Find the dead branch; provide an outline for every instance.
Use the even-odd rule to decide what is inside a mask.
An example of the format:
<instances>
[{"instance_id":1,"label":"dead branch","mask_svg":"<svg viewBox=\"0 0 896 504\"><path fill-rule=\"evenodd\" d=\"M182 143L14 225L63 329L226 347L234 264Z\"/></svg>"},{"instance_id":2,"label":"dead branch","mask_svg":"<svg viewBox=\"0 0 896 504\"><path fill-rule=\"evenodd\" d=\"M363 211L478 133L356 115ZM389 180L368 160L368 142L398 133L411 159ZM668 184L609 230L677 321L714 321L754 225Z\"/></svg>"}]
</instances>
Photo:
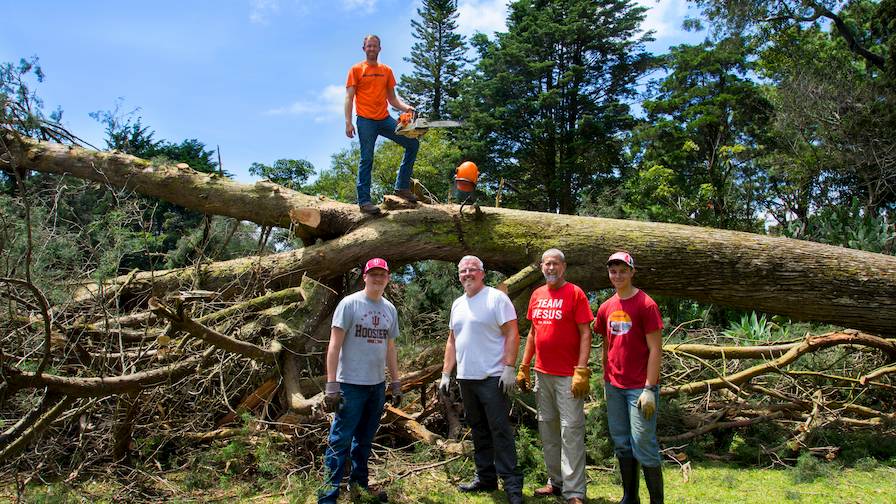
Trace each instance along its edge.
<instances>
[{"instance_id":1,"label":"dead branch","mask_svg":"<svg viewBox=\"0 0 896 504\"><path fill-rule=\"evenodd\" d=\"M262 348L254 344L232 338L211 329L191 319L180 310L176 314L165 306L156 298L150 298L149 303L150 310L171 322L176 329L184 331L216 347L257 361L270 363L275 361L281 348L279 344L273 344L270 350Z\"/></svg>"},{"instance_id":2,"label":"dead branch","mask_svg":"<svg viewBox=\"0 0 896 504\"><path fill-rule=\"evenodd\" d=\"M169 365L158 369L119 376L94 378L72 378L48 374L36 375L36 373L23 371L8 371L7 382L12 390L45 387L52 391L76 398L87 397L102 397L131 392L144 388L157 386L175 382L198 371L208 365L208 358L214 353L214 348L210 348L203 355L190 357L178 363Z\"/></svg>"},{"instance_id":3,"label":"dead branch","mask_svg":"<svg viewBox=\"0 0 896 504\"><path fill-rule=\"evenodd\" d=\"M889 352L896 352L896 342L856 331L843 331L817 336L809 336L802 342L794 346L778 358L722 378L709 379L678 386L666 387L662 388L662 395L681 394L689 394L719 389L728 386L728 384L741 385L756 377L767 373L776 372L790 364L806 353L838 345L860 345L883 350Z\"/></svg>"}]
</instances>

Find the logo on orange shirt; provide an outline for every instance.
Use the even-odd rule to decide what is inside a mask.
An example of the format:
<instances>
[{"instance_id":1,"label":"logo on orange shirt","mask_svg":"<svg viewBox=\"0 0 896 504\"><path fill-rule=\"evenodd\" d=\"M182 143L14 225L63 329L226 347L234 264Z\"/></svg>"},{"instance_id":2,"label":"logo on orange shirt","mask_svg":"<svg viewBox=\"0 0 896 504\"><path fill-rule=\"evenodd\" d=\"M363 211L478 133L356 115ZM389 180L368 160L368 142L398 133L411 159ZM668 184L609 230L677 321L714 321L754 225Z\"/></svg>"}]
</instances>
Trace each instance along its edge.
<instances>
[{"instance_id":1,"label":"logo on orange shirt","mask_svg":"<svg viewBox=\"0 0 896 504\"><path fill-rule=\"evenodd\" d=\"M628 333L632 326L632 321L628 314L620 309L611 313L609 317L610 334L614 336L620 336Z\"/></svg>"}]
</instances>

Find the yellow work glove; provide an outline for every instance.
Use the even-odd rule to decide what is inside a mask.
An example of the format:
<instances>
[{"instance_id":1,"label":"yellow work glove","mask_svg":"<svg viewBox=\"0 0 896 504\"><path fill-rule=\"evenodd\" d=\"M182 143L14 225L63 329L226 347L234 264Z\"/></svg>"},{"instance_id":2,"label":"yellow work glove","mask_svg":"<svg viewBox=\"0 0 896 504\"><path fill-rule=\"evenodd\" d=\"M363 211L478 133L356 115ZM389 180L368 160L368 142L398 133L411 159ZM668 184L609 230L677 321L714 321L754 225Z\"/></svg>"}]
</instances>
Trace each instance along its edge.
<instances>
[{"instance_id":1,"label":"yellow work glove","mask_svg":"<svg viewBox=\"0 0 896 504\"><path fill-rule=\"evenodd\" d=\"M521 364L516 378L517 384L521 391L528 391L531 389L531 385L530 364Z\"/></svg>"},{"instance_id":2,"label":"yellow work glove","mask_svg":"<svg viewBox=\"0 0 896 504\"><path fill-rule=\"evenodd\" d=\"M591 372L589 368L584 366L582 367L576 366L574 372L571 388L571 392L575 398L580 399L586 397L590 391L590 378Z\"/></svg>"},{"instance_id":3,"label":"yellow work glove","mask_svg":"<svg viewBox=\"0 0 896 504\"><path fill-rule=\"evenodd\" d=\"M652 417L656 409L656 401L654 392L648 388L644 388L637 401L636 405L640 410L643 417L649 421Z\"/></svg>"}]
</instances>

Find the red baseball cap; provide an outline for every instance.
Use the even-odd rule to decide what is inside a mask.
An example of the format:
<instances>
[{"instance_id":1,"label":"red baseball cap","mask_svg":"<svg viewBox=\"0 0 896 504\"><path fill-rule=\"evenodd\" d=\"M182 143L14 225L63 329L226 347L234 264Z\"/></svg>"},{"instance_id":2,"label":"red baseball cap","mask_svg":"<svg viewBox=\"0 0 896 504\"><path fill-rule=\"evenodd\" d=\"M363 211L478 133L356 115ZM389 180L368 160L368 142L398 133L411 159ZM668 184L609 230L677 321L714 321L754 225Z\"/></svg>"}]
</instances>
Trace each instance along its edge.
<instances>
[{"instance_id":1,"label":"red baseball cap","mask_svg":"<svg viewBox=\"0 0 896 504\"><path fill-rule=\"evenodd\" d=\"M366 274L369 270L378 268L389 272L389 268L387 263L384 259L380 258L373 258L368 260L364 268L364 274Z\"/></svg>"},{"instance_id":2,"label":"red baseball cap","mask_svg":"<svg viewBox=\"0 0 896 504\"><path fill-rule=\"evenodd\" d=\"M622 262L632 268L634 268L634 261L633 257L629 254L625 252L620 251L612 254L607 261L608 266L614 262Z\"/></svg>"}]
</instances>

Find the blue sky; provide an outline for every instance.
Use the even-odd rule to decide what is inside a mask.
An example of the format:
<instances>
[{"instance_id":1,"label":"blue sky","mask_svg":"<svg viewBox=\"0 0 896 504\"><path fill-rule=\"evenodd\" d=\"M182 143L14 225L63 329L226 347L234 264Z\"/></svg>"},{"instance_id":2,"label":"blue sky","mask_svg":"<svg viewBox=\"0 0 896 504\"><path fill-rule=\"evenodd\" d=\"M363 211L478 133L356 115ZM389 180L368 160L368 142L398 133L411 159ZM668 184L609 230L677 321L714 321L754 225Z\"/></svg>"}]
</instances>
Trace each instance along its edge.
<instances>
[{"instance_id":1,"label":"blue sky","mask_svg":"<svg viewBox=\"0 0 896 504\"><path fill-rule=\"evenodd\" d=\"M158 0L151 2L35 0L0 0L0 10L7 20L0 32L0 62L16 62L23 57L38 56L46 77L36 88L47 109L63 108L63 123L73 132L99 148L104 146L102 126L88 116L90 112L113 109L120 98L122 111L138 109L144 123L156 132L155 138L177 142L194 137L212 148L220 144L224 167L240 181L249 182L248 166L255 161L270 164L279 158L308 159L318 171L328 168L332 154L351 145L345 136L342 108L346 70L364 57L360 42L366 33L380 34L384 44L379 60L393 67L397 76L412 71L405 58L414 41L410 24L420 3L404 0ZM673 44L699 42L705 35L681 31L681 22L689 13L685 0L635 0L650 9L643 27L657 32L651 50L659 54ZM463 35L505 30L506 0L460 0L458 25Z\"/></svg>"}]
</instances>

